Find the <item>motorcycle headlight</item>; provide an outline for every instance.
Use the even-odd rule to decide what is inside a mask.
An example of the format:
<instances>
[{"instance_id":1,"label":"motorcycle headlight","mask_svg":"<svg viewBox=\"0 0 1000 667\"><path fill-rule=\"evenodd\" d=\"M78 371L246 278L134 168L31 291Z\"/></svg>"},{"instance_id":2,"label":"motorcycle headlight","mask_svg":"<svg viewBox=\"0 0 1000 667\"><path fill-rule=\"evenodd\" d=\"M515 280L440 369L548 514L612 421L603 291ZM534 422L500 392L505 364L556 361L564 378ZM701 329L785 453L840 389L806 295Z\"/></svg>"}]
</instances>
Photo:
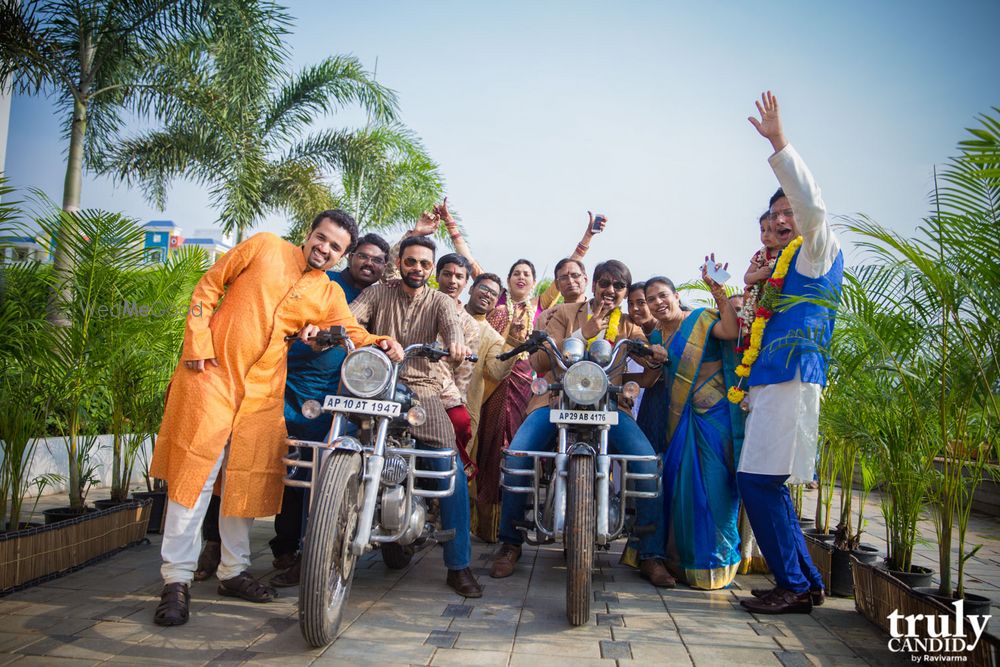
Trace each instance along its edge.
<instances>
[{"instance_id":1,"label":"motorcycle headlight","mask_svg":"<svg viewBox=\"0 0 1000 667\"><path fill-rule=\"evenodd\" d=\"M589 361L584 361L573 365L565 374L563 378L563 389L571 401L579 405L596 405L606 394L609 384L607 376L603 369L596 363Z\"/></svg>"},{"instance_id":2,"label":"motorcycle headlight","mask_svg":"<svg viewBox=\"0 0 1000 667\"><path fill-rule=\"evenodd\" d=\"M589 356L592 361L602 366L607 365L611 360L611 356L613 349L612 343L604 339L599 339L591 343L589 350Z\"/></svg>"},{"instance_id":3,"label":"motorcycle headlight","mask_svg":"<svg viewBox=\"0 0 1000 667\"><path fill-rule=\"evenodd\" d=\"M564 361L568 364L573 364L583 359L585 352L585 346L584 341L573 337L568 337L562 343L560 351Z\"/></svg>"},{"instance_id":4,"label":"motorcycle headlight","mask_svg":"<svg viewBox=\"0 0 1000 667\"><path fill-rule=\"evenodd\" d=\"M371 347L365 347L357 350L348 355L343 364L341 372L341 378L344 386L350 394L363 398L372 398L382 393L385 389L390 379L391 373L391 363L387 356L379 349Z\"/></svg>"}]
</instances>

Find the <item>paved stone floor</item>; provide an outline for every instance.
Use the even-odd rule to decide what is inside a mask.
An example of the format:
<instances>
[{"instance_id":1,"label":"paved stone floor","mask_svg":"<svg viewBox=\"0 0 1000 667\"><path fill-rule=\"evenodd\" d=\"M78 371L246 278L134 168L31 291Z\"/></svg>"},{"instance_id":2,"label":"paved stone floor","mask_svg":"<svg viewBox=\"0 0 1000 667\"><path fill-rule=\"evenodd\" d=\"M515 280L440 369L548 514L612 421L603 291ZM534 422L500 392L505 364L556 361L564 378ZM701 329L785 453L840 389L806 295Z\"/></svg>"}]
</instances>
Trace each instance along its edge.
<instances>
[{"instance_id":1,"label":"paved stone floor","mask_svg":"<svg viewBox=\"0 0 1000 667\"><path fill-rule=\"evenodd\" d=\"M420 552L406 571L387 570L377 553L366 556L359 565L340 638L326 649L310 649L301 637L296 616L297 589L285 589L274 603L257 605L216 595L216 582L196 583L192 589L192 618L186 626L162 629L151 622L159 590L159 536L150 535L151 541L64 577L0 599L0 665L81 665L114 664L171 665L358 665L533 665L585 667L589 665L904 665L910 660L887 651L885 635L854 610L853 600L833 598L811 615L773 617L748 615L737 602L750 588L770 584L765 576L740 576L731 590L707 592L688 589L656 590L618 562L621 542L610 552L599 554L595 572L593 617L586 626L568 627L564 614L564 568L560 548L527 548L515 576L495 581L486 576L494 546L473 542L474 568L485 590L482 599L464 599L445 586L440 547ZM977 555L976 577L992 590L995 604L1000 577L996 519L976 518L974 525L988 545ZM253 573L265 577L272 572L267 540L274 533L270 519L255 523Z\"/></svg>"}]
</instances>

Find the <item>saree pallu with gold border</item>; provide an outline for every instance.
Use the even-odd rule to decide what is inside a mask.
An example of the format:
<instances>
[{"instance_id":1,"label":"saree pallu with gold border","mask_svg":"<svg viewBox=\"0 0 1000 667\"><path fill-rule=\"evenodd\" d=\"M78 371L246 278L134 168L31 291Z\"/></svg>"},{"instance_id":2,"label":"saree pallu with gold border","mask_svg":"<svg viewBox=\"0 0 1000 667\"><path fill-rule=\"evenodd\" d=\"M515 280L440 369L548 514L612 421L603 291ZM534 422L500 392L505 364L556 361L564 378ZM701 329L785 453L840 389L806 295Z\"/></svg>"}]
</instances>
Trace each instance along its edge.
<instances>
[{"instance_id":1,"label":"saree pallu with gold border","mask_svg":"<svg viewBox=\"0 0 1000 667\"><path fill-rule=\"evenodd\" d=\"M715 311L699 309L688 316L669 344L669 364L665 364L663 377L644 397L638 423L663 459L663 502L666 532L665 550L668 570L694 588L717 589L728 586L734 579L741 562L740 537L738 526L739 501L735 474L742 442L744 416L739 408L728 401L726 391L735 381L735 352L732 345L711 337L711 331L719 318ZM721 368L710 377L699 382L702 365L708 361L722 361ZM663 344L657 330L650 339L651 343Z\"/></svg>"}]
</instances>

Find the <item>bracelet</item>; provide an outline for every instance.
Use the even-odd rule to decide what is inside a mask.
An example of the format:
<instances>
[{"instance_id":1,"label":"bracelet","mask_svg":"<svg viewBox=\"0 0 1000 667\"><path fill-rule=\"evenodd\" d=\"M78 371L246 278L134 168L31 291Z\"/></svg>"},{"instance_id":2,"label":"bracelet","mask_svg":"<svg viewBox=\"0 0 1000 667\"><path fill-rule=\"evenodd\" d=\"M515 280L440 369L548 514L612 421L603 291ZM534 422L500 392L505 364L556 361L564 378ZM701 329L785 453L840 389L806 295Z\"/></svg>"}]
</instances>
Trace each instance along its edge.
<instances>
[{"instance_id":1,"label":"bracelet","mask_svg":"<svg viewBox=\"0 0 1000 667\"><path fill-rule=\"evenodd\" d=\"M586 252L590 249L588 245L584 245L582 242L578 243L576 249L578 253L582 255L587 253Z\"/></svg>"}]
</instances>

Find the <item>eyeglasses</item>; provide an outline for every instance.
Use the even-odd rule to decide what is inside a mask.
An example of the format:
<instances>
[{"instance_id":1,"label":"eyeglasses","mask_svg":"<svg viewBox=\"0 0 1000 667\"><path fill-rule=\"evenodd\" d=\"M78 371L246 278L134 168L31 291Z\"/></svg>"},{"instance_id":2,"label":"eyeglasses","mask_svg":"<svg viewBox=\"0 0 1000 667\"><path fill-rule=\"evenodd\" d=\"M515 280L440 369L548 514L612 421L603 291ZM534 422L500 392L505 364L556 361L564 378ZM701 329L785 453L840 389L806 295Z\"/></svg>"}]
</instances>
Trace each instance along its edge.
<instances>
[{"instance_id":1,"label":"eyeglasses","mask_svg":"<svg viewBox=\"0 0 1000 667\"><path fill-rule=\"evenodd\" d=\"M613 285L615 290L618 291L624 290L629 286L625 282L616 280L614 281L606 278L602 278L597 281L597 284L600 288L605 289Z\"/></svg>"},{"instance_id":2,"label":"eyeglasses","mask_svg":"<svg viewBox=\"0 0 1000 667\"><path fill-rule=\"evenodd\" d=\"M492 297L499 297L499 291L491 288L483 284L480 284L475 288L481 291Z\"/></svg>"},{"instance_id":3,"label":"eyeglasses","mask_svg":"<svg viewBox=\"0 0 1000 667\"><path fill-rule=\"evenodd\" d=\"M770 214L770 219L775 221L779 219L779 217L784 217L785 219L789 219L794 218L794 212L791 208L787 209L776 211Z\"/></svg>"},{"instance_id":4,"label":"eyeglasses","mask_svg":"<svg viewBox=\"0 0 1000 667\"><path fill-rule=\"evenodd\" d=\"M584 277L582 273L576 272L578 273L567 273L560 276L556 278L557 282L576 282Z\"/></svg>"},{"instance_id":5,"label":"eyeglasses","mask_svg":"<svg viewBox=\"0 0 1000 667\"><path fill-rule=\"evenodd\" d=\"M384 256L372 256L362 252L354 252L354 256L361 260L363 262L370 262L376 266L380 266L385 264L386 260Z\"/></svg>"},{"instance_id":6,"label":"eyeglasses","mask_svg":"<svg viewBox=\"0 0 1000 667\"><path fill-rule=\"evenodd\" d=\"M407 257L402 260L403 265L409 268L413 268L419 265L424 271L430 271L433 267L433 262L430 260L418 260L413 257Z\"/></svg>"}]
</instances>

